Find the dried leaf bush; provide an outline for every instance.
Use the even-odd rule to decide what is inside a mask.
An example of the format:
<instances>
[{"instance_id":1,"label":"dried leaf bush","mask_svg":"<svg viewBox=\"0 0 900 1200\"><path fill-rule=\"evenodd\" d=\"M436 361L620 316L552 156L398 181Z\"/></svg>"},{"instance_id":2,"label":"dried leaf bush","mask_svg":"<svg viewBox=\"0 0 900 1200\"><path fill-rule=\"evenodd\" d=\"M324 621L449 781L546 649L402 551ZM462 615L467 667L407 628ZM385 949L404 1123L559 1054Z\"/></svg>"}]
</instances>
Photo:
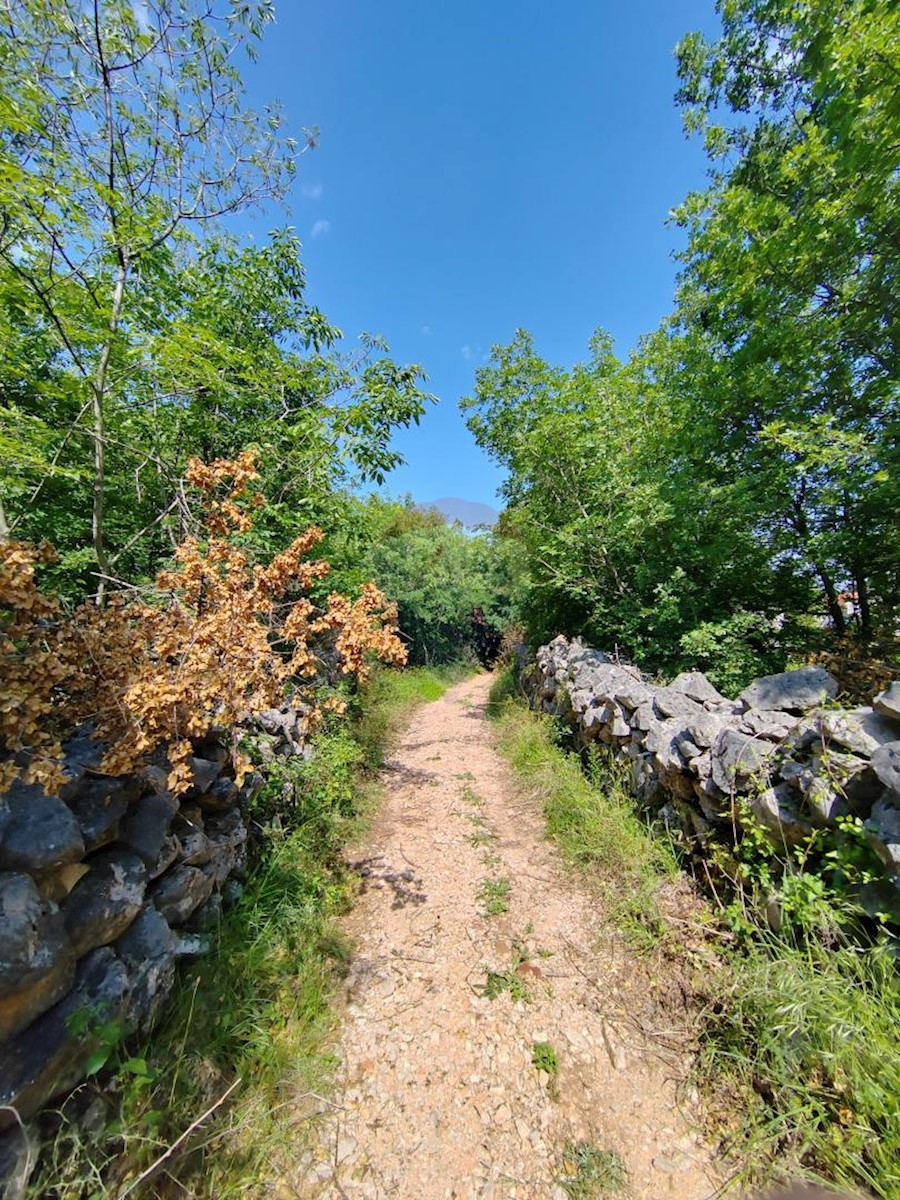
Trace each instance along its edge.
<instances>
[{"instance_id":1,"label":"dried leaf bush","mask_svg":"<svg viewBox=\"0 0 900 1200\"><path fill-rule=\"evenodd\" d=\"M396 629L397 612L373 583L366 584L355 601L335 592L318 608L306 593L330 571L328 562L307 557L324 535L317 527L308 528L266 566L253 563L238 541L252 528L252 514L265 500L253 486L258 477L252 451L233 460L191 461L185 479L198 498L202 518L199 533L185 537L177 549L172 567L160 572L150 597L130 600L119 592L103 607L87 601L69 615L37 585L36 567L54 556L52 548L9 541L0 546L0 786L6 790L16 778L54 790L64 782L62 741L78 722L89 720L107 747L101 769L113 776L131 771L152 752L164 747L170 764L169 786L177 795L191 786L190 758L197 740L232 729L254 713L289 701L301 713L307 733L316 727L325 712L343 707L327 686L343 676L365 681L373 659L400 666L407 656ZM234 767L239 782L249 766L234 746Z\"/></svg>"}]
</instances>

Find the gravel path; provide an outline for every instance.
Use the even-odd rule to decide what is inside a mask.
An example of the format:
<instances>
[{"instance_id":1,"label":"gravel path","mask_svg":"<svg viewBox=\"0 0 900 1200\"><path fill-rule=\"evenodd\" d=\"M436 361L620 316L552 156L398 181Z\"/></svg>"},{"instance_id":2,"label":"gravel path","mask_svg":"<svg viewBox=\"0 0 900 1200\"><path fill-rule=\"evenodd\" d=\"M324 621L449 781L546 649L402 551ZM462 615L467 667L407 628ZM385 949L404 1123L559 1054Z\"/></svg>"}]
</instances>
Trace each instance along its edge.
<instances>
[{"instance_id":1,"label":"gravel path","mask_svg":"<svg viewBox=\"0 0 900 1200\"><path fill-rule=\"evenodd\" d=\"M632 1200L703 1200L715 1193L715 1171L687 1107L675 1098L679 1063L660 1056L651 1039L638 1038L628 1017L635 1000L635 968L615 939L600 937L597 911L545 840L542 814L516 796L484 712L491 677L483 674L450 688L443 698L419 710L384 771L385 797L365 844L350 851L362 879L359 900L344 926L357 948L349 976L337 1054L341 1063L338 1089L319 1129L320 1143L303 1157L288 1188L301 1197L354 1197L430 1200L508 1198L564 1200L614 1194L587 1185L626 1172L617 1194Z\"/></svg>"}]
</instances>

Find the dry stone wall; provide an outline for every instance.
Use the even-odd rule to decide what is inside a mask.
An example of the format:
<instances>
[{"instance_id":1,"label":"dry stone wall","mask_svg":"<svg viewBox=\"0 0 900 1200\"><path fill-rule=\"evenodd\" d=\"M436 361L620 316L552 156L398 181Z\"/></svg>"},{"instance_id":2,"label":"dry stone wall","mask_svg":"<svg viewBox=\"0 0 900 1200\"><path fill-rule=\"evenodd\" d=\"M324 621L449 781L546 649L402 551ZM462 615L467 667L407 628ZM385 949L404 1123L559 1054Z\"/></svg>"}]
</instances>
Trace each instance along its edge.
<instances>
[{"instance_id":1,"label":"dry stone wall","mask_svg":"<svg viewBox=\"0 0 900 1200\"><path fill-rule=\"evenodd\" d=\"M747 812L770 831L774 843L787 847L803 839L816 827L833 826L846 814L859 817L884 868L884 878L860 889L859 900L872 911L896 913L900 923L900 684L894 683L874 699L873 706L843 710L832 703L839 685L823 668L809 666L756 680L734 700L721 695L701 672L683 673L666 685L655 685L636 668L579 642L560 637L540 648L524 679L534 706L569 722L579 748L603 742L630 765L635 796L642 805L657 809L666 822L677 822L695 839L729 833Z\"/></svg>"},{"instance_id":2,"label":"dry stone wall","mask_svg":"<svg viewBox=\"0 0 900 1200\"><path fill-rule=\"evenodd\" d=\"M83 727L65 744L66 785L54 796L35 786L18 784L0 799L0 1195L5 1163L15 1158L19 1136L17 1116L25 1121L83 1077L87 1062L111 1021L131 1032L153 1025L173 984L178 959L204 953L210 944L205 932L218 921L224 905L238 896L248 856L245 810L265 781L257 772L238 788L224 740L209 740L195 745L190 789L178 799L168 790L166 762L152 762L133 775L112 779L99 771L104 749ZM308 752L298 731L298 712L273 710L258 717L256 735L266 758Z\"/></svg>"}]
</instances>

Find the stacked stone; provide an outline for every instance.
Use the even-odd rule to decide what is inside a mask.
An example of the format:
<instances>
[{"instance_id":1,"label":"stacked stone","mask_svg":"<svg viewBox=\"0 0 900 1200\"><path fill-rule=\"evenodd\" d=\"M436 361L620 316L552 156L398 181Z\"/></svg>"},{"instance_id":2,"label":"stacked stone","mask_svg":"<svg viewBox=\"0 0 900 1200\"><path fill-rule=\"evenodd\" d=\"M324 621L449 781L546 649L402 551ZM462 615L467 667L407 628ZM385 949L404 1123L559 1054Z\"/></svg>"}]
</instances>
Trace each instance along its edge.
<instances>
[{"instance_id":1,"label":"stacked stone","mask_svg":"<svg viewBox=\"0 0 900 1200\"><path fill-rule=\"evenodd\" d=\"M241 809L263 782L257 774L240 789L230 774L230 756L221 741L198 743L191 761L192 785L180 799L170 794L165 764L148 765L132 776L114 779L99 772L104 748L83 728L65 745L67 784L54 796L35 785L17 785L0 799L0 1107L0 1151L18 1136L14 1111L25 1121L53 1097L75 1086L103 1035L103 1026L114 1022L125 1031L151 1027L174 980L177 958L202 952L209 944L202 931L218 919L224 902L241 891L235 878L245 867L247 832Z\"/></svg>"},{"instance_id":2,"label":"stacked stone","mask_svg":"<svg viewBox=\"0 0 900 1200\"><path fill-rule=\"evenodd\" d=\"M750 810L781 846L795 844L817 827L833 826L842 815L860 816L885 870L885 879L860 890L860 901L872 911L900 912L900 684L894 683L874 699L873 706L843 709L828 704L838 693L837 681L823 668L809 666L763 678L750 685L733 701L722 695L700 671L680 674L666 686L654 685L636 668L579 642L559 637L539 650L526 681L535 706L572 724L578 747L605 742L630 765L635 795L642 805L657 808L666 822L678 821L693 838L725 834ZM745 799L746 809L734 803L736 796Z\"/></svg>"}]
</instances>

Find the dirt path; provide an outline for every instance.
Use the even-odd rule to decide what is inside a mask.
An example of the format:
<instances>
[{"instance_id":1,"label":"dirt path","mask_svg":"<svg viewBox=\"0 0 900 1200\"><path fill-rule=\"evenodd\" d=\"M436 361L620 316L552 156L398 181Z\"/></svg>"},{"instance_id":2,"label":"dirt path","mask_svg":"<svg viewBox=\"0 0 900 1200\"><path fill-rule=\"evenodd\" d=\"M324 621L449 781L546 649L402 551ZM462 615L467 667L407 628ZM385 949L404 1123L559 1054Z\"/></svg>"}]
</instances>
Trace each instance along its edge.
<instances>
[{"instance_id":1,"label":"dirt path","mask_svg":"<svg viewBox=\"0 0 900 1200\"><path fill-rule=\"evenodd\" d=\"M361 895L345 926L357 949L349 976L339 1047L340 1085L316 1150L305 1155L289 1185L296 1196L410 1200L582 1199L602 1193L586 1189L588 1179L615 1175L618 1162L628 1168L621 1194L635 1200L702 1200L716 1191L706 1152L677 1096L672 1063L636 1040L626 1016L633 997L627 955L598 937L598 915L545 839L541 815L516 797L483 710L492 679L482 674L460 684L418 712L385 770L386 797L365 845L351 854L363 877Z\"/></svg>"}]
</instances>

